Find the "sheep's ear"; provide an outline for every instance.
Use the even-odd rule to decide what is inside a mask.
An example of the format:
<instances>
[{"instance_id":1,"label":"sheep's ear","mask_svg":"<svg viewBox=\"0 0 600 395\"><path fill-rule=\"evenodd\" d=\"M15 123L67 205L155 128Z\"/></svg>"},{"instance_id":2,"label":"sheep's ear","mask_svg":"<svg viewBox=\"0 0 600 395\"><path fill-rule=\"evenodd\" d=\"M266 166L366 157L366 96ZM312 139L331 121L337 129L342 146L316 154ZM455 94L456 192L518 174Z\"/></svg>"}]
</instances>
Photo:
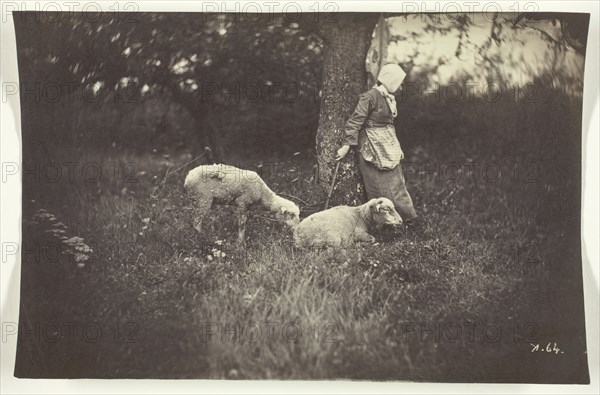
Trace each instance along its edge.
<instances>
[{"instance_id":1,"label":"sheep's ear","mask_svg":"<svg viewBox=\"0 0 600 395\"><path fill-rule=\"evenodd\" d=\"M375 201L370 205L371 211L376 212L378 212L378 203L379 202Z\"/></svg>"}]
</instances>

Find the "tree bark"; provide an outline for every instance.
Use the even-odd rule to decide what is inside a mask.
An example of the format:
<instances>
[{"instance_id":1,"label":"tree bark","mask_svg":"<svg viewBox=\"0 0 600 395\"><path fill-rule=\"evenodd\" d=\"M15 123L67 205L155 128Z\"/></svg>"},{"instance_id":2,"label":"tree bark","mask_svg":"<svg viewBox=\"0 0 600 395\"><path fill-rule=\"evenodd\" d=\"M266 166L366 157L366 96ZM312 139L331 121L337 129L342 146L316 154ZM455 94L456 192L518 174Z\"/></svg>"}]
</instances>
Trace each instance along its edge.
<instances>
[{"instance_id":1,"label":"tree bark","mask_svg":"<svg viewBox=\"0 0 600 395\"><path fill-rule=\"evenodd\" d=\"M359 94L367 90L366 56L370 46L372 34L379 14L338 13L334 22L323 23L320 29L324 44L323 61L322 96L320 102L319 122L316 139L316 146L320 183L326 192L331 183L336 163L335 160L336 152L343 140L345 123L357 104ZM336 183L330 202L330 207L341 204L354 205L361 204L364 200L364 189L356 161L355 153L351 150L347 157L343 160L338 171Z\"/></svg>"}]
</instances>

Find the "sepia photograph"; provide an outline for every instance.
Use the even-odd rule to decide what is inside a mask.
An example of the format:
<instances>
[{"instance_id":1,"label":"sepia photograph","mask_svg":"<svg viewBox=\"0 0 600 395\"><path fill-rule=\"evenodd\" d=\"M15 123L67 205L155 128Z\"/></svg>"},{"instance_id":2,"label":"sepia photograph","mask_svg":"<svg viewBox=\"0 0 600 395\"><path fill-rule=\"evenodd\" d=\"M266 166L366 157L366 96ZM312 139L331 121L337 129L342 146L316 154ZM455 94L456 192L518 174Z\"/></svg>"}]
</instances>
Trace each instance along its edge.
<instances>
[{"instance_id":1,"label":"sepia photograph","mask_svg":"<svg viewBox=\"0 0 600 395\"><path fill-rule=\"evenodd\" d=\"M18 322L2 324L2 334L16 340L16 378L109 379L327 380L391 382L590 384L581 245L598 242L582 237L584 108L584 76L590 14L581 12L546 12L531 3L474 9L438 8L428 12L405 4L364 12L341 11L335 2L279 3L269 9L249 3L204 3L199 12L141 10L129 2L101 2L77 11L53 7L13 11L9 21L15 28L18 81L3 81L3 95L19 103L21 163L2 162L2 176L21 181L21 246L2 250L20 258L18 316Z\"/></svg>"}]
</instances>

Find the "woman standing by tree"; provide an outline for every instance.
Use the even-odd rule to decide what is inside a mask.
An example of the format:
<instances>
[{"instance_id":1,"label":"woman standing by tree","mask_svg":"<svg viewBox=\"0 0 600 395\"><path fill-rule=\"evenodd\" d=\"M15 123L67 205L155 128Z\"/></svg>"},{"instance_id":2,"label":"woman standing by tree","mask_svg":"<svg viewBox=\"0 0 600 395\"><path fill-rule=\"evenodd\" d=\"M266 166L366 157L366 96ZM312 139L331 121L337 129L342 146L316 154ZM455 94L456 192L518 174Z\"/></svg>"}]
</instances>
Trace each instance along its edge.
<instances>
[{"instance_id":1,"label":"woman standing by tree","mask_svg":"<svg viewBox=\"0 0 600 395\"><path fill-rule=\"evenodd\" d=\"M412 200L406 188L405 180L400 162L404 157L402 150L396 135L393 121L397 114L396 102L394 96L399 90L401 84L407 75L398 64L389 64L382 67L379 73L376 85L368 91L361 94L355 110L347 122L345 128L345 138L342 146L337 152L336 160L342 160L348 153L351 147L356 147L358 151L359 167L367 193L369 199L381 197L385 197L391 200L407 225L413 227L417 217Z\"/></svg>"}]
</instances>

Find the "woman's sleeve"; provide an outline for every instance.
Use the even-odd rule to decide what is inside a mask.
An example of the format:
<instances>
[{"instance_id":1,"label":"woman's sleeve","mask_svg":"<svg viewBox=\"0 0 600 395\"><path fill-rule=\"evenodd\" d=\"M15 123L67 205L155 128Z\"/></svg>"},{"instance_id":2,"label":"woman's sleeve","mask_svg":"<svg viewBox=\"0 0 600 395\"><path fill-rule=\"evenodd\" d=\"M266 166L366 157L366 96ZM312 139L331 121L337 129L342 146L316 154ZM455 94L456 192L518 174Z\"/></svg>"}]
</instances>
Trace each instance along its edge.
<instances>
[{"instance_id":1,"label":"woman's sleeve","mask_svg":"<svg viewBox=\"0 0 600 395\"><path fill-rule=\"evenodd\" d=\"M369 95L365 92L359 96L359 101L353 113L346 123L344 144L355 146L358 144L358 134L363 125L373 108L373 104Z\"/></svg>"}]
</instances>

